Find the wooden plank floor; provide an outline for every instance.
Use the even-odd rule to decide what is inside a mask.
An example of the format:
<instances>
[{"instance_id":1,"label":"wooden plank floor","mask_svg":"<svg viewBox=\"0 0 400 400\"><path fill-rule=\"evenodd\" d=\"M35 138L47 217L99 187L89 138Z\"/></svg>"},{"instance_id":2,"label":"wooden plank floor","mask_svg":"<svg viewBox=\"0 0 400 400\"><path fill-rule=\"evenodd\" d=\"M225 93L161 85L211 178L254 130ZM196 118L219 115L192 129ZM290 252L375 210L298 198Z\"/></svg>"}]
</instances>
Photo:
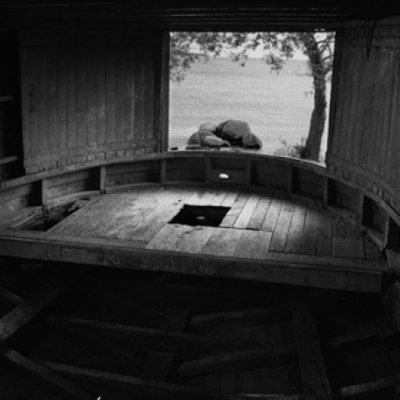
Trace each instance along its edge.
<instances>
[{"instance_id":1,"label":"wooden plank floor","mask_svg":"<svg viewBox=\"0 0 400 400\"><path fill-rule=\"evenodd\" d=\"M218 188L162 187L154 185L136 188L130 192L105 194L91 199L81 208L45 232L29 231L10 226L0 231L0 254L13 257L26 257L46 260L114 266L200 275L208 275L356 291L377 292L381 291L382 275L387 266L378 250L354 227L341 217L332 215L317 205L311 205L275 194ZM184 205L201 206L222 206L229 209L218 226L193 226L169 222L177 215Z\"/></svg>"},{"instance_id":2,"label":"wooden plank floor","mask_svg":"<svg viewBox=\"0 0 400 400\"><path fill-rule=\"evenodd\" d=\"M262 193L248 193L232 190L210 189L169 188L165 190L159 187L137 189L131 193L108 194L94 199L84 207L49 230L45 236L55 234L85 238L100 238L132 241L136 240L145 241L147 249L163 250L237 257L242 258L267 259L269 253L278 253L327 257L367 259L365 248L368 244L357 229L346 224L343 220L328 215L316 207L312 207L289 200ZM180 210L184 204L195 205L226 206L230 208L219 227L193 226L168 223ZM376 252L376 259L381 256Z\"/></svg>"}]
</instances>

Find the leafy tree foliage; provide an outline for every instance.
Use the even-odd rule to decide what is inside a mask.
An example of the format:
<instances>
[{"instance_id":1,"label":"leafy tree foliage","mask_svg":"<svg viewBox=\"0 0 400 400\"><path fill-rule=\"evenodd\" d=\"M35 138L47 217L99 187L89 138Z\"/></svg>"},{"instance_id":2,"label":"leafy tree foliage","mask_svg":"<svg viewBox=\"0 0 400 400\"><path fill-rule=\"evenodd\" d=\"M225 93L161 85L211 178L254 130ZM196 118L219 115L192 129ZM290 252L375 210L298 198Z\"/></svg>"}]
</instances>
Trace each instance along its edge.
<instances>
[{"instance_id":1,"label":"leafy tree foliage","mask_svg":"<svg viewBox=\"0 0 400 400\"><path fill-rule=\"evenodd\" d=\"M211 57L216 56L229 49L232 60L244 66L251 50L262 48L265 62L270 66L271 70L278 72L283 68L285 60L290 59L299 51L307 56L309 72L313 79L314 107L311 117L307 140L301 153L302 157L318 161L321 147L321 141L327 117L326 113L327 103L326 91L328 80L332 71L334 36L334 32L289 32L285 33L267 32L173 32L171 36L171 54L170 63L171 79L179 81L184 79L185 74L194 61L207 60Z\"/></svg>"}]
</instances>

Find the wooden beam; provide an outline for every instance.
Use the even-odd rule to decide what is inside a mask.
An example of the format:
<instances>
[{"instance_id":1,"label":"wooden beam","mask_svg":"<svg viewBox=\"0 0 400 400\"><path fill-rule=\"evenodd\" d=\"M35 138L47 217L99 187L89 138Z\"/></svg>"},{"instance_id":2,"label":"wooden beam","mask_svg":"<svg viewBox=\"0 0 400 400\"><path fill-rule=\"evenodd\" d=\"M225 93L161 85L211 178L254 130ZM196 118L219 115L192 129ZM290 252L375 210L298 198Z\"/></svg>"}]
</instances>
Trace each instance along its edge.
<instances>
[{"instance_id":1,"label":"wooden beam","mask_svg":"<svg viewBox=\"0 0 400 400\"><path fill-rule=\"evenodd\" d=\"M304 396L300 395L258 394L256 395L241 394L225 395L185 386L161 382L149 381L140 378L81 368L60 364L47 362L43 362L47 367L64 375L81 380L114 387L118 390L130 391L135 394L140 393L143 398L158 398L178 400L184 399L197 400L287 400L302 400Z\"/></svg>"},{"instance_id":2,"label":"wooden beam","mask_svg":"<svg viewBox=\"0 0 400 400\"><path fill-rule=\"evenodd\" d=\"M41 180L41 203L42 205L46 205L48 201L48 179L45 178Z\"/></svg>"},{"instance_id":3,"label":"wooden beam","mask_svg":"<svg viewBox=\"0 0 400 400\"><path fill-rule=\"evenodd\" d=\"M190 322L190 326L200 329L207 329L215 327L218 329L228 327L235 327L254 322L270 322L278 319L284 319L288 312L288 307L280 305L278 306L273 306L269 307L248 309L208 314L201 314L193 317Z\"/></svg>"},{"instance_id":4,"label":"wooden beam","mask_svg":"<svg viewBox=\"0 0 400 400\"><path fill-rule=\"evenodd\" d=\"M77 318L68 318L50 317L51 320L56 319L64 324L87 328L95 332L99 332L110 337L117 337L128 340L131 346L144 350L150 349L160 351L173 352L181 355L185 357L193 357L193 355L206 354L212 354L243 349L241 345L226 340L222 341L209 337L192 334L171 331L167 332L161 329L155 329L129 325L118 324L100 321L96 321Z\"/></svg>"},{"instance_id":5,"label":"wooden beam","mask_svg":"<svg viewBox=\"0 0 400 400\"><path fill-rule=\"evenodd\" d=\"M240 351L209 357L202 358L189 361L182 363L179 368L179 374L184 377L204 375L209 373L238 371L247 369L264 368L268 366L272 366L286 364L290 363L294 359L296 352L296 348L292 345L271 345L269 348L263 349Z\"/></svg>"},{"instance_id":6,"label":"wooden beam","mask_svg":"<svg viewBox=\"0 0 400 400\"><path fill-rule=\"evenodd\" d=\"M66 290L70 283L69 281L64 282L55 281L55 282L46 284L32 295L30 299L24 301L3 317L0 320L0 342L4 342L17 332L48 306L62 293Z\"/></svg>"},{"instance_id":7,"label":"wooden beam","mask_svg":"<svg viewBox=\"0 0 400 400\"><path fill-rule=\"evenodd\" d=\"M62 333L79 341L86 348L88 348L98 354L105 355L109 360L110 364L121 366L126 371L133 374L142 367L142 362L138 356L133 354L131 350L128 346L122 344L117 340L110 341L101 331L94 331L75 324L69 324L61 319L50 317L46 320L52 325L59 329Z\"/></svg>"},{"instance_id":8,"label":"wooden beam","mask_svg":"<svg viewBox=\"0 0 400 400\"><path fill-rule=\"evenodd\" d=\"M358 342L368 341L376 339L383 340L396 335L400 335L400 332L395 329L388 329L375 328L371 329L368 329L339 336L333 337L328 340L328 345L334 347L339 347L349 345Z\"/></svg>"},{"instance_id":9,"label":"wooden beam","mask_svg":"<svg viewBox=\"0 0 400 400\"><path fill-rule=\"evenodd\" d=\"M340 397L349 397L376 391L399 385L400 383L400 374L397 375L395 375L379 379L373 381L365 382L360 384L343 387L340 390Z\"/></svg>"},{"instance_id":10,"label":"wooden beam","mask_svg":"<svg viewBox=\"0 0 400 400\"><path fill-rule=\"evenodd\" d=\"M290 300L293 308L292 323L297 350L300 369L304 388L305 400L332 400L332 396L330 386L325 367L317 330L312 312L305 299L299 296L291 296ZM307 294L303 293L304 297Z\"/></svg>"},{"instance_id":11,"label":"wooden beam","mask_svg":"<svg viewBox=\"0 0 400 400\"><path fill-rule=\"evenodd\" d=\"M146 360L142 374L144 379L160 380L164 380L168 374L173 364L174 358L174 354L169 352L150 351ZM171 308L166 311L163 328L166 332L172 331L173 332L179 332L183 330L189 317L189 311L184 309Z\"/></svg>"},{"instance_id":12,"label":"wooden beam","mask_svg":"<svg viewBox=\"0 0 400 400\"><path fill-rule=\"evenodd\" d=\"M77 385L64 378L51 370L42 363L33 361L27 358L21 354L11 349L7 349L3 347L0 351L3 358L13 365L24 371L62 393L67 395L70 399L87 400L94 400L96 397L89 394Z\"/></svg>"},{"instance_id":13,"label":"wooden beam","mask_svg":"<svg viewBox=\"0 0 400 400\"><path fill-rule=\"evenodd\" d=\"M267 282L276 282L290 284L343 290L373 292L381 292L380 279L386 264L375 260L358 260L297 256L273 253L269 254L267 259L262 261L210 255L187 254L178 252L143 249L138 246L130 247L99 240L82 242L82 238L62 237L43 238L28 232L17 232L3 231L0 236L0 255L17 257L95 265L151 271L165 271L184 274L230 278ZM357 272L367 279L362 285L356 286L349 285L351 272Z\"/></svg>"},{"instance_id":14,"label":"wooden beam","mask_svg":"<svg viewBox=\"0 0 400 400\"><path fill-rule=\"evenodd\" d=\"M107 188L106 185L106 176L107 170L106 166L101 166L99 170L99 185L100 193L102 194L106 193Z\"/></svg>"},{"instance_id":15,"label":"wooden beam","mask_svg":"<svg viewBox=\"0 0 400 400\"><path fill-rule=\"evenodd\" d=\"M23 298L22 298L14 293L5 288L0 286L0 297L7 301L11 304L15 306L16 306L20 305L23 301Z\"/></svg>"}]
</instances>

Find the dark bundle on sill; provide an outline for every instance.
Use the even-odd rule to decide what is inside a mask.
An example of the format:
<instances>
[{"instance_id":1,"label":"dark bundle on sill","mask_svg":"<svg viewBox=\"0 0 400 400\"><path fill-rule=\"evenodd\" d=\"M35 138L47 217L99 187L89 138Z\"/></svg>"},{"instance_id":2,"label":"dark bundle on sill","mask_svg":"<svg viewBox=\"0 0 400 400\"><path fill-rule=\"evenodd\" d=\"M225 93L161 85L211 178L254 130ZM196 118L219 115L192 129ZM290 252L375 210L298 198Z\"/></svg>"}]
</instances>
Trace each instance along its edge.
<instances>
[{"instance_id":1,"label":"dark bundle on sill","mask_svg":"<svg viewBox=\"0 0 400 400\"><path fill-rule=\"evenodd\" d=\"M251 132L250 128L247 122L239 120L228 120L217 125L210 122L201 124L197 132L193 133L188 140L187 150L191 150L200 149L204 147L216 148L234 146L239 146L247 148L260 149L262 146L262 142L255 134Z\"/></svg>"}]
</instances>

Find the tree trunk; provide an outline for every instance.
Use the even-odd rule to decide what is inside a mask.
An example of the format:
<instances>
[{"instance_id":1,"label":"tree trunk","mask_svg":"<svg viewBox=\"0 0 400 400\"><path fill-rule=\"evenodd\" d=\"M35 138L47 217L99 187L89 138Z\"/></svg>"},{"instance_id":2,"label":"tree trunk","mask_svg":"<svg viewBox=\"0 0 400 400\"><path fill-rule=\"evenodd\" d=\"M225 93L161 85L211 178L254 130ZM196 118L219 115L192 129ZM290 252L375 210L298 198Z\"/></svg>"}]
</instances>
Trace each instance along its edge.
<instances>
[{"instance_id":1,"label":"tree trunk","mask_svg":"<svg viewBox=\"0 0 400 400\"><path fill-rule=\"evenodd\" d=\"M301 36L309 58L311 71L313 77L314 95L314 108L312 113L308 135L305 146L304 157L309 159L318 161L321 147L321 141L325 126L327 102L326 97L326 81L327 71L325 67L323 55L318 46L317 41L313 33L305 33Z\"/></svg>"},{"instance_id":2,"label":"tree trunk","mask_svg":"<svg viewBox=\"0 0 400 400\"><path fill-rule=\"evenodd\" d=\"M305 157L309 159L318 161L321 147L321 142L325 126L327 102L326 97L326 86L325 77L314 77L314 108L311 117L310 126L308 135L305 146ZM320 82L315 82L317 80Z\"/></svg>"}]
</instances>

